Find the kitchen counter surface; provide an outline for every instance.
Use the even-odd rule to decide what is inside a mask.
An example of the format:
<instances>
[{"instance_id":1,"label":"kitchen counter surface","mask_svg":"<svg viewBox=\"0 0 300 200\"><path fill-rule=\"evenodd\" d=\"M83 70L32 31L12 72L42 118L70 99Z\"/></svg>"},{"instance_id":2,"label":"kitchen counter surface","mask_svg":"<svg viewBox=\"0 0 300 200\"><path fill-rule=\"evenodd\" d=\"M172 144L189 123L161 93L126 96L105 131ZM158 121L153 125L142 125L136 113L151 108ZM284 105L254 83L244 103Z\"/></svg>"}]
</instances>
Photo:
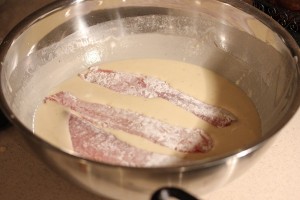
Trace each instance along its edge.
<instances>
[{"instance_id":1,"label":"kitchen counter surface","mask_svg":"<svg viewBox=\"0 0 300 200\"><path fill-rule=\"evenodd\" d=\"M299 132L300 128L300 112L298 112L288 125L284 128L276 139L274 143L256 164L243 175L226 186L204 196L203 199L208 200L295 200L300 199L300 136ZM0 200L32 200L36 199L47 200L105 200L89 193L60 177L39 160L24 141L21 134L13 127L7 127L0 131ZM36 0L6 0L5 4L0 5L0 41L4 36L20 19L35 9L51 1L47 0L40 1Z\"/></svg>"}]
</instances>

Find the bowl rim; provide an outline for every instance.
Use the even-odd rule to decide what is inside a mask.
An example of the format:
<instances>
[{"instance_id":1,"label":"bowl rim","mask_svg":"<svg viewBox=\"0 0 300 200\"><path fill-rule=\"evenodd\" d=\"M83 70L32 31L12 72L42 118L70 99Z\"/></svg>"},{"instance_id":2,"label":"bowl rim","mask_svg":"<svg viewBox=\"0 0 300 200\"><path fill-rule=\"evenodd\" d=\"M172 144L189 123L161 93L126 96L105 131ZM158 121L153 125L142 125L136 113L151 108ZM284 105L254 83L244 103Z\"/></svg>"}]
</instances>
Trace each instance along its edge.
<instances>
[{"instance_id":1,"label":"bowl rim","mask_svg":"<svg viewBox=\"0 0 300 200\"><path fill-rule=\"evenodd\" d=\"M299 109L300 101L300 91L295 95L294 100L291 105L291 109L292 111L286 114L286 120L282 120L275 130L270 130L274 133L268 134L270 133L265 134L259 141L223 155L216 156L193 161L186 164L182 163L178 165L151 167L141 167L117 165L107 163L81 157L61 148L50 143L35 134L18 120L13 113L5 99L3 92L1 87L0 92L0 107L5 115L15 127L19 129L24 136L34 142L48 149L64 155L73 159L77 159L82 160L91 164L106 166L114 168L132 169L140 171L157 171L161 172L168 171L182 171L182 169L189 171L195 169L207 168L225 163L229 158L239 158L247 156L263 146L263 144L277 134L283 128ZM6 36L0 45L0 78L2 75L3 62L10 47L13 43L15 39L19 37L25 30L38 21L50 15L55 12L71 5L88 1L89 0L57 0L37 10L25 18L14 27ZM255 16L255 18L261 22L269 28L277 33L294 58L299 58L297 61L297 76L298 88L300 85L299 74L300 56L300 51L296 42L288 32L279 24L269 16L266 14L245 2L233 0L213 0L233 7L245 13Z\"/></svg>"}]
</instances>

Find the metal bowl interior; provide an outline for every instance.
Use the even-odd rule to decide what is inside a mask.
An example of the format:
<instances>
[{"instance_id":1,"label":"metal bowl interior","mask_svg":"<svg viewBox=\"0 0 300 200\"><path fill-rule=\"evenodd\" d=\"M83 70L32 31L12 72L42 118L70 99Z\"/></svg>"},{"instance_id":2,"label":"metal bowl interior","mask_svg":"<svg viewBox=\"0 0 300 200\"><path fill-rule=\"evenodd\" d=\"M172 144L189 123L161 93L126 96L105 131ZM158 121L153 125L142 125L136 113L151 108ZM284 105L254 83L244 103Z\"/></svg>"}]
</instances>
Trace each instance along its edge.
<instances>
[{"instance_id":1,"label":"metal bowl interior","mask_svg":"<svg viewBox=\"0 0 300 200\"><path fill-rule=\"evenodd\" d=\"M145 199L156 189L163 186L176 186L184 188L198 196L210 191L228 182L249 167L267 145L270 140L290 119L299 107L299 47L288 33L270 18L245 3L233 1L214 1L210 0L180 1L167 0L163 1L138 1L134 0L120 1L87 1L60 1L50 5L28 17L9 34L1 45L1 104L4 111L13 124L20 128L32 146L47 163L69 178L96 193L116 199L128 199L133 196L140 199ZM67 150L51 144L32 133L33 116L36 107L53 87L73 75L98 62L106 62L131 58L145 58L145 57L177 60L201 66L214 71L237 85L252 99L261 117L262 129L262 138L254 144L226 155L193 162L183 166L159 168L137 168L114 166L77 157Z\"/></svg>"}]
</instances>

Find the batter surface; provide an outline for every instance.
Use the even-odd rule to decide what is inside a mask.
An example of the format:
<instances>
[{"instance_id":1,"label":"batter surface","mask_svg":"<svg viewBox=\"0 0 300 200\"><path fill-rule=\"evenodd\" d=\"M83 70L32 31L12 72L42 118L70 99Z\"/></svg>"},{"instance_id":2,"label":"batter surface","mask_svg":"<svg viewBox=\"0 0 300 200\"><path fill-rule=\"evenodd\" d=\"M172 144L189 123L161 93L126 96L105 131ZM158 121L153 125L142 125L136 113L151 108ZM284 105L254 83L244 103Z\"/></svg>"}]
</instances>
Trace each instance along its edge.
<instances>
[{"instance_id":1,"label":"batter surface","mask_svg":"<svg viewBox=\"0 0 300 200\"><path fill-rule=\"evenodd\" d=\"M166 155L171 155L181 159L200 159L227 153L240 149L252 143L261 137L261 129L259 116L252 102L241 89L215 73L204 68L181 62L168 60L146 59L140 59L136 60L128 60L98 64L101 69L117 71L144 75L158 78L166 82L175 89L195 98L205 103L223 108L232 113L238 120L225 127L217 127L210 124L184 109L162 98L145 98L141 96L126 95L98 85L90 83L77 76L73 77L62 83L52 90L49 95L55 94L62 91L71 93L71 94L84 101L106 105L139 113L175 126L192 129L201 129L210 136L213 141L213 147L210 151L203 153L185 153L174 150L152 142L147 139L126 132L121 130L116 130L112 128L105 128L106 131L114 135L117 139L135 147L151 152ZM74 151L69 128L69 123L70 111L63 106L51 101L48 101L38 106L34 119L34 132L38 135L52 144L64 150L70 151Z\"/></svg>"}]
</instances>

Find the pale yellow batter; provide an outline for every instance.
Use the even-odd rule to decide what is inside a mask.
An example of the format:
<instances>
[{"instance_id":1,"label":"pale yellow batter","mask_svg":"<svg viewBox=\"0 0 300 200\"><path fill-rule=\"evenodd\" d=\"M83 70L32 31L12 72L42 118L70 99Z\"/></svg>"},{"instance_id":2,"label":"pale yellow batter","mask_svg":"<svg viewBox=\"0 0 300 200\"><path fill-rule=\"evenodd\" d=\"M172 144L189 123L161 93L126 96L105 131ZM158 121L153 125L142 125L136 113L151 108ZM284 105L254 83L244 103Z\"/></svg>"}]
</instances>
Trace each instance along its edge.
<instances>
[{"instance_id":1,"label":"pale yellow batter","mask_svg":"<svg viewBox=\"0 0 300 200\"><path fill-rule=\"evenodd\" d=\"M112 130L108 130L120 139L140 148L159 153L176 155L181 157L194 158L198 159L222 154L237 150L251 144L261 137L261 129L259 116L253 104L243 91L236 86L220 76L209 70L193 65L175 61L168 60L148 59L141 59L137 60L127 60L101 64L101 68L147 75L156 77L169 83L173 87L206 103L224 108L231 112L237 117L238 121L227 127L223 128L217 128L200 119L191 113L165 100L157 98L153 99L148 99L141 97L123 95L95 84L88 83L76 76L66 81L54 88L51 94L62 91L67 91L83 100L105 104L120 108L128 109L166 122L173 125L190 128L200 128L204 130L211 136L214 141L214 147L209 153L187 154L179 153L162 146L154 144L145 139L120 131ZM52 102L47 102L47 104L41 104L37 109L34 120L34 132L44 139L64 150L72 151L72 145L68 129L68 115L65 109L57 104Z\"/></svg>"}]
</instances>

